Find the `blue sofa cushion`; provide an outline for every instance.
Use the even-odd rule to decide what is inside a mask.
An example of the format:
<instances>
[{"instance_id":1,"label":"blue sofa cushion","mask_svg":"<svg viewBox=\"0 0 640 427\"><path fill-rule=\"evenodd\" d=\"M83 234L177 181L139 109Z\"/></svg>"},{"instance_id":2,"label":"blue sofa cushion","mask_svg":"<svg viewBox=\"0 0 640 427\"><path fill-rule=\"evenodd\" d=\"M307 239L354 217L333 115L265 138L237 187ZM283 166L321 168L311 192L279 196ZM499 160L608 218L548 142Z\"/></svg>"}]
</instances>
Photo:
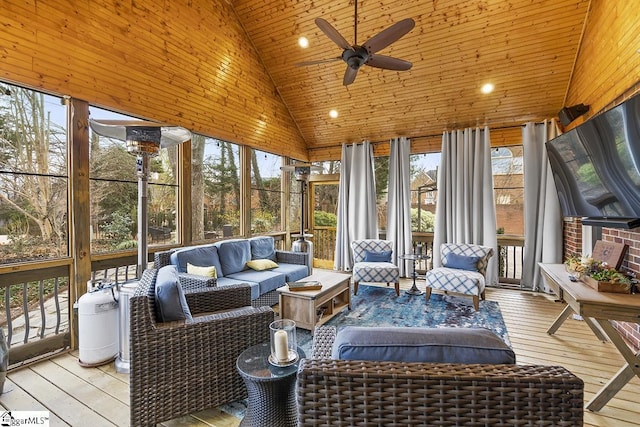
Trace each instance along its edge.
<instances>
[{"instance_id":1,"label":"blue sofa cushion","mask_svg":"<svg viewBox=\"0 0 640 427\"><path fill-rule=\"evenodd\" d=\"M251 259L268 259L274 261L276 260L276 256L274 238L270 236L260 236L256 237L253 237L249 239L251 250Z\"/></svg>"},{"instance_id":2,"label":"blue sofa cushion","mask_svg":"<svg viewBox=\"0 0 640 427\"><path fill-rule=\"evenodd\" d=\"M180 320L192 320L192 316L179 280L178 273L175 265L168 265L159 269L157 274L155 286L155 302L157 317L160 322L166 322Z\"/></svg>"},{"instance_id":3,"label":"blue sofa cushion","mask_svg":"<svg viewBox=\"0 0 640 427\"><path fill-rule=\"evenodd\" d=\"M274 272L284 274L286 282L292 282L300 280L308 276L309 274L308 268L306 264L304 265L297 264L279 263L277 268L270 271Z\"/></svg>"},{"instance_id":4,"label":"blue sofa cushion","mask_svg":"<svg viewBox=\"0 0 640 427\"><path fill-rule=\"evenodd\" d=\"M476 256L467 256L458 254L451 252L446 257L444 265L445 267L470 271L478 271L478 262L480 261L480 257Z\"/></svg>"},{"instance_id":5,"label":"blue sofa cushion","mask_svg":"<svg viewBox=\"0 0 640 427\"><path fill-rule=\"evenodd\" d=\"M260 295L260 291L259 284L256 282L242 281L227 277L222 277L217 279L216 287L217 285L218 287L237 284L246 284L250 286L251 290L251 300L257 299Z\"/></svg>"},{"instance_id":6,"label":"blue sofa cushion","mask_svg":"<svg viewBox=\"0 0 640 427\"><path fill-rule=\"evenodd\" d=\"M246 269L246 264L251 258L251 250L249 241L246 238L241 240L230 240L217 243L219 260L222 268L221 269L224 277L242 271Z\"/></svg>"},{"instance_id":7,"label":"blue sofa cushion","mask_svg":"<svg viewBox=\"0 0 640 427\"><path fill-rule=\"evenodd\" d=\"M332 350L332 358L346 360L395 361L406 362L441 363L485 364L515 364L515 352L490 330L481 328L424 328L402 327L356 327L350 326L338 331Z\"/></svg>"},{"instance_id":8,"label":"blue sofa cushion","mask_svg":"<svg viewBox=\"0 0 640 427\"><path fill-rule=\"evenodd\" d=\"M377 252L365 250L364 262L391 262L392 251L385 251Z\"/></svg>"},{"instance_id":9,"label":"blue sofa cushion","mask_svg":"<svg viewBox=\"0 0 640 427\"><path fill-rule=\"evenodd\" d=\"M227 276L227 277L244 282L254 282L259 284L259 291L261 295L285 285L285 276L282 274L267 270L263 271L245 270L245 271L234 273Z\"/></svg>"},{"instance_id":10,"label":"blue sofa cushion","mask_svg":"<svg viewBox=\"0 0 640 427\"><path fill-rule=\"evenodd\" d=\"M173 265L177 266L179 272L183 273L187 273L187 263L197 266L206 267L212 266L216 267L217 277L222 275L222 270L217 247L213 245L204 245L202 246L188 247L174 251L170 256L170 260Z\"/></svg>"}]
</instances>

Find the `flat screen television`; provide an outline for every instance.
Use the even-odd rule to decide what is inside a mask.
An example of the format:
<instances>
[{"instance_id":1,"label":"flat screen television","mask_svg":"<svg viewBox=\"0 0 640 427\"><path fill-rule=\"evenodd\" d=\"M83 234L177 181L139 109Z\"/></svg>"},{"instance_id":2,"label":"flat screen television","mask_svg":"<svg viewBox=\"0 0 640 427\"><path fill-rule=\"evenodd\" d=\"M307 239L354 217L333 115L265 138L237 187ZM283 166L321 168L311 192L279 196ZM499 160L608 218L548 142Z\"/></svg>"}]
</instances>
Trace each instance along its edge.
<instances>
[{"instance_id":1,"label":"flat screen television","mask_svg":"<svg viewBox=\"0 0 640 427\"><path fill-rule=\"evenodd\" d=\"M623 228L634 228L640 226L640 94L615 107L590 119L584 123L546 143L547 151L563 214L568 217L583 217L582 224Z\"/></svg>"}]
</instances>

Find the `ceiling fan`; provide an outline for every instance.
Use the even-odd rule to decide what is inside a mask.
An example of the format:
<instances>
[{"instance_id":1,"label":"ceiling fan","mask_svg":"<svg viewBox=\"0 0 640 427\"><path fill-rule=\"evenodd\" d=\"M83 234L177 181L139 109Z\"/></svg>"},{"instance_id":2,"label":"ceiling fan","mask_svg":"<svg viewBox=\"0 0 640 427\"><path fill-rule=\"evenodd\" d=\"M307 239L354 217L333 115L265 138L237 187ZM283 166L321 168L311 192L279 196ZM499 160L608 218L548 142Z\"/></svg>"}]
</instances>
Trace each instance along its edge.
<instances>
[{"instance_id":1,"label":"ceiling fan","mask_svg":"<svg viewBox=\"0 0 640 427\"><path fill-rule=\"evenodd\" d=\"M412 63L404 60L382 55L376 53L402 37L414 28L415 24L413 19L407 18L400 21L387 28L371 38L361 45L357 44L357 8L358 0L354 0L354 44L350 45L342 35L327 21L321 18L316 18L315 23L324 34L343 50L342 56L325 60L302 62L297 65L311 65L339 60L343 60L347 65L343 81L344 86L353 83L361 66L366 65L378 68L400 71L410 70Z\"/></svg>"}]
</instances>

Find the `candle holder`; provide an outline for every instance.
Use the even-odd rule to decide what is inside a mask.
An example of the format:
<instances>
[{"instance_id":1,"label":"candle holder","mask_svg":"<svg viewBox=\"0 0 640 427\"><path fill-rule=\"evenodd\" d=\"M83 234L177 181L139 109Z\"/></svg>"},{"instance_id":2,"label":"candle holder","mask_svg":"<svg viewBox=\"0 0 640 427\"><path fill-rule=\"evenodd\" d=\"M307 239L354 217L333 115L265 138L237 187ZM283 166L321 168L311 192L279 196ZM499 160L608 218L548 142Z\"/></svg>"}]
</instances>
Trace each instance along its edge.
<instances>
[{"instance_id":1,"label":"candle holder","mask_svg":"<svg viewBox=\"0 0 640 427\"><path fill-rule=\"evenodd\" d=\"M288 366L293 364L298 361L296 330L296 325L293 320L285 319L273 321L269 326L270 330L270 339L271 351L268 360L272 365L279 366Z\"/></svg>"}]
</instances>

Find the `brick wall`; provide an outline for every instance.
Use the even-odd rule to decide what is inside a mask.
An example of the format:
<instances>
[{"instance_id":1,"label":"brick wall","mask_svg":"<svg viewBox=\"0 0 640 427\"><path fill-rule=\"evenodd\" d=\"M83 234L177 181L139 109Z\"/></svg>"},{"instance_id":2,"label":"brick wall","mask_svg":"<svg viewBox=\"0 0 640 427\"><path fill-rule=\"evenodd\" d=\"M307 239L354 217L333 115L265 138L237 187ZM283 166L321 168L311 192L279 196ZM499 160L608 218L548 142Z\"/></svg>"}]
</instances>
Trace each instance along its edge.
<instances>
[{"instance_id":1,"label":"brick wall","mask_svg":"<svg viewBox=\"0 0 640 427\"><path fill-rule=\"evenodd\" d=\"M602 228L602 240L612 242L621 243L628 246L628 250L622 264L621 269L626 269L633 272L640 278L640 228L630 230L624 229ZM613 322L614 326L631 345L637 352L640 348L640 324L635 323L617 322Z\"/></svg>"},{"instance_id":2,"label":"brick wall","mask_svg":"<svg viewBox=\"0 0 640 427\"><path fill-rule=\"evenodd\" d=\"M580 218L564 217L563 232L564 237L563 242L563 251L565 260L570 255L582 252L582 224Z\"/></svg>"}]
</instances>

